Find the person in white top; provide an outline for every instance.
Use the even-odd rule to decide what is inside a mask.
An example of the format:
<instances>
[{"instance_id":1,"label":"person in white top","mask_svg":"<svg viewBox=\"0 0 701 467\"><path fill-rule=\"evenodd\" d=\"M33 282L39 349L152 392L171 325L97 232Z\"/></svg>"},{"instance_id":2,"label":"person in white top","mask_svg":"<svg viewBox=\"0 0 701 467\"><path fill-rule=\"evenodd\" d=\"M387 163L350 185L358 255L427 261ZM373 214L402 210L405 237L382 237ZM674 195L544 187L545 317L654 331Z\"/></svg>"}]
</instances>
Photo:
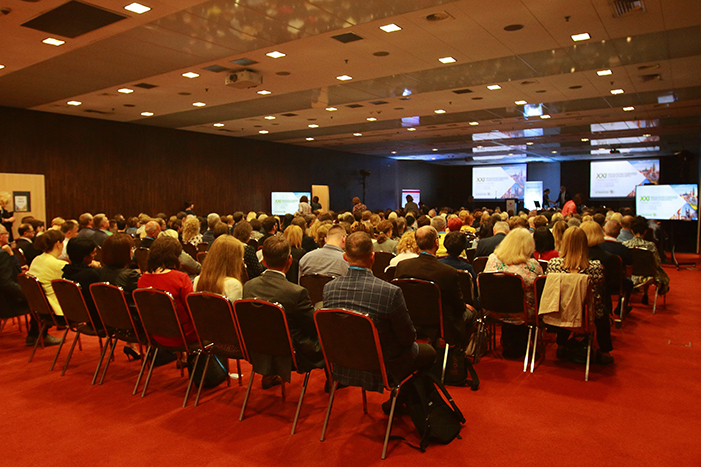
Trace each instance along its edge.
<instances>
[{"instance_id":1,"label":"person in white top","mask_svg":"<svg viewBox=\"0 0 701 467\"><path fill-rule=\"evenodd\" d=\"M40 282L44 289L48 301L56 315L63 316L63 312L55 295L50 281L62 278L63 274L63 269L68 263L65 261L58 259L63 250L63 246L64 234L58 230L49 230L35 240L35 247L44 253L34 259L28 271L29 274L35 276Z\"/></svg>"},{"instance_id":2,"label":"person in white top","mask_svg":"<svg viewBox=\"0 0 701 467\"><path fill-rule=\"evenodd\" d=\"M63 248L62 252L57 259L68 261L67 248L67 244L70 239L76 237L78 234L79 229L79 225L76 221L72 220L68 220L61 225L60 230L64 235Z\"/></svg>"},{"instance_id":3,"label":"person in white top","mask_svg":"<svg viewBox=\"0 0 701 467\"><path fill-rule=\"evenodd\" d=\"M398 253L395 257L391 259L388 268L394 266L396 267L398 263L404 260L418 257L419 249L415 239L415 231L410 231L403 234L396 248Z\"/></svg>"},{"instance_id":4,"label":"person in white top","mask_svg":"<svg viewBox=\"0 0 701 467\"><path fill-rule=\"evenodd\" d=\"M210 292L225 295L231 302L241 299L243 288L241 280L244 266L243 261L244 244L231 235L221 235L213 242L203 263L201 274L194 279L194 290Z\"/></svg>"}]
</instances>

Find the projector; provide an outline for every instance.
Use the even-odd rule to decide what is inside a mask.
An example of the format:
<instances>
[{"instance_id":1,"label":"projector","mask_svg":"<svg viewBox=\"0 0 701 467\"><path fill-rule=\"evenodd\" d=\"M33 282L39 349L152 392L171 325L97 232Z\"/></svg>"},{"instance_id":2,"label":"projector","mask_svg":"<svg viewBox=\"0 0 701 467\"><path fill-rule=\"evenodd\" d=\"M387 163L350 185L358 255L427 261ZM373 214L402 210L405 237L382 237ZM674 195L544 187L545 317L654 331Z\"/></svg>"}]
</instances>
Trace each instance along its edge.
<instances>
[{"instance_id":1,"label":"projector","mask_svg":"<svg viewBox=\"0 0 701 467\"><path fill-rule=\"evenodd\" d=\"M235 88L240 89L255 87L263 83L262 75L250 70L244 70L228 74L225 80L225 85Z\"/></svg>"}]
</instances>

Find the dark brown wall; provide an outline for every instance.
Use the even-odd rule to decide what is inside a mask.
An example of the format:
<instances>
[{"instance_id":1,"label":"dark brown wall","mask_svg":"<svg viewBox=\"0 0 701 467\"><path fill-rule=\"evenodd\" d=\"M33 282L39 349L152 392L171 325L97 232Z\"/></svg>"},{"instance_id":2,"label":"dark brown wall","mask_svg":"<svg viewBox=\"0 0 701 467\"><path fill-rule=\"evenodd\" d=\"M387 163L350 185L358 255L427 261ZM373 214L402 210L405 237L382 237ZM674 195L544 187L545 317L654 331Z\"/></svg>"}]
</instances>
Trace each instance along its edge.
<instances>
[{"instance_id":1,"label":"dark brown wall","mask_svg":"<svg viewBox=\"0 0 701 467\"><path fill-rule=\"evenodd\" d=\"M230 213L236 210L270 210L270 191L310 191L312 184L330 185L331 209L350 209L352 196L362 196L360 168L372 172L367 180L366 203L370 209L397 208L402 188L421 188L425 197L436 203L443 173L440 167L418 162L400 162L384 158L206 134L0 107L0 172L45 174L47 219L57 216L76 217L83 212L133 215L143 211L153 215L158 212L175 213L185 200L193 200L200 215L212 212Z\"/></svg>"}]
</instances>

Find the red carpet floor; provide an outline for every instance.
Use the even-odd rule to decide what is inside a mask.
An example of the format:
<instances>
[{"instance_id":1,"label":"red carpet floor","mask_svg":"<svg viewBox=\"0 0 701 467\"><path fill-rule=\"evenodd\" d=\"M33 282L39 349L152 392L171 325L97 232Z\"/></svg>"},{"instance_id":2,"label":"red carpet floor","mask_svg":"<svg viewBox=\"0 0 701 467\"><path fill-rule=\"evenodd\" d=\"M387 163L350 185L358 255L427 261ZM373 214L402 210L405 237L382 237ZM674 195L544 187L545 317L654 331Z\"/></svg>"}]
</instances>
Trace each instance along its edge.
<instances>
[{"instance_id":1,"label":"red carpet floor","mask_svg":"<svg viewBox=\"0 0 701 467\"><path fill-rule=\"evenodd\" d=\"M89 386L99 353L96 339L83 338L83 352L76 352L66 375L60 378L60 369L48 372L56 347L40 350L31 364L26 363L30 352L16 326L9 323L0 336L0 466L101 466L362 465L379 464L386 419L379 406L388 396L369 393L369 415L363 415L360 391L352 387L338 392L326 441L319 441L328 396L323 391L323 372L313 373L296 435L289 434L303 377L296 374L287 389L287 400L282 402L279 389L263 391L257 377L244 421L237 421L251 367L244 363L244 385L205 390L199 407L181 408L187 381L170 365L156 369L146 398L130 395L140 366L135 362L128 362L120 350L102 386ZM504 466L553 465L582 466L701 466L701 308L698 303L701 271L667 269L672 279L666 307L659 305L656 316L634 296L634 310L620 329L613 329L615 364L607 367L593 366L588 383L583 381L583 366L556 362L554 339L550 336L546 356L533 374L522 372L522 364L490 353L475 366L483 383L477 393L465 388L448 388L467 419L461 438L446 446L433 445L423 454L400 441L391 441L385 466L414 464ZM419 441L408 417L396 421L392 432L415 444Z\"/></svg>"}]
</instances>

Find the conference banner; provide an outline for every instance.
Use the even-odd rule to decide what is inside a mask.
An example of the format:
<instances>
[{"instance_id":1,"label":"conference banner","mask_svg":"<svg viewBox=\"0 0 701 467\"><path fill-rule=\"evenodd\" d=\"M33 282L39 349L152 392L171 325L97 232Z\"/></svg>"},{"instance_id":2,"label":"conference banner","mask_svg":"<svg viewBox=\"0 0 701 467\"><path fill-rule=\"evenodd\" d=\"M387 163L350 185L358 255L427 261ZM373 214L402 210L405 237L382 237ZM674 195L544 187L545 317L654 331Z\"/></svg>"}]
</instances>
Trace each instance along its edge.
<instances>
[{"instance_id":1,"label":"conference banner","mask_svg":"<svg viewBox=\"0 0 701 467\"><path fill-rule=\"evenodd\" d=\"M682 185L658 185L638 186L636 192L636 213L647 218L663 220L683 220L694 221L698 220L698 186L693 184L686 184Z\"/></svg>"},{"instance_id":2,"label":"conference banner","mask_svg":"<svg viewBox=\"0 0 701 467\"><path fill-rule=\"evenodd\" d=\"M635 186L657 184L659 180L659 160L619 160L617 161L591 162L590 171L590 198L616 198L631 197L635 196Z\"/></svg>"},{"instance_id":3,"label":"conference banner","mask_svg":"<svg viewBox=\"0 0 701 467\"><path fill-rule=\"evenodd\" d=\"M515 165L476 167L473 168L473 196L477 199L507 199L512 198L519 199L523 199L526 177L527 164L517 164Z\"/></svg>"}]
</instances>

